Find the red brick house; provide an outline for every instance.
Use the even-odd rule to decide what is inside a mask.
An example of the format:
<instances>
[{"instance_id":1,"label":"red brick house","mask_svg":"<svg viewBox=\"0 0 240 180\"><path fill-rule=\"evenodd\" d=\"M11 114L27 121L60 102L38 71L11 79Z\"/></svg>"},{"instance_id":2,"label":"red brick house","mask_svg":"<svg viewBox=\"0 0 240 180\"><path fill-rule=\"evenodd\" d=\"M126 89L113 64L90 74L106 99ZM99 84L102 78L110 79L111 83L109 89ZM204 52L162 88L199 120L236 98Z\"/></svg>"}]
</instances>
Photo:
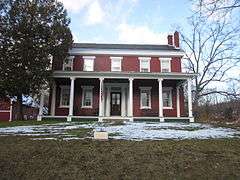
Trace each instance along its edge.
<instances>
[{"instance_id":1,"label":"red brick house","mask_svg":"<svg viewBox=\"0 0 240 180\"><path fill-rule=\"evenodd\" d=\"M53 71L54 82L50 90L50 104L48 117L61 118L67 118L68 122L73 118L98 118L100 122L105 119L126 119L130 120L141 119L157 119L163 122L167 119L188 119L193 123L191 89L191 80L196 74L182 72L181 59L184 55L184 51L179 46L179 33L175 32L173 36L168 35L168 45L147 45L125 44L103 44L75 43L69 51L70 56L66 62L58 62L53 60ZM184 107L183 84L188 82L188 117L184 116ZM43 117L42 110L40 106L38 121ZM42 104L44 99L42 95Z\"/></svg>"}]
</instances>

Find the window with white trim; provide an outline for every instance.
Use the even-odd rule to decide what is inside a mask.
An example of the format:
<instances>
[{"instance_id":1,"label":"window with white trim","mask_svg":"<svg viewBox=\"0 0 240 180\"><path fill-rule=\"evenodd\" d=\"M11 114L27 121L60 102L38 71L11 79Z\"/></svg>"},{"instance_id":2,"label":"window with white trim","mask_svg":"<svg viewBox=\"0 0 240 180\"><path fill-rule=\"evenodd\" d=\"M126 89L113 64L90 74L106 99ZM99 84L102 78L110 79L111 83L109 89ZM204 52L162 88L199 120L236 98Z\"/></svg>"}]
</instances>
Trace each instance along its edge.
<instances>
[{"instance_id":1,"label":"window with white trim","mask_svg":"<svg viewBox=\"0 0 240 180\"><path fill-rule=\"evenodd\" d=\"M111 71L121 71L121 67L122 57L111 57Z\"/></svg>"},{"instance_id":2,"label":"window with white trim","mask_svg":"<svg viewBox=\"0 0 240 180\"><path fill-rule=\"evenodd\" d=\"M95 57L93 56L85 56L83 57L84 61L84 66L83 71L94 71L94 61Z\"/></svg>"},{"instance_id":3,"label":"window with white trim","mask_svg":"<svg viewBox=\"0 0 240 180\"><path fill-rule=\"evenodd\" d=\"M63 107L68 107L69 106L70 94L70 86L62 86L60 87L61 89L60 102L60 106Z\"/></svg>"},{"instance_id":4,"label":"window with white trim","mask_svg":"<svg viewBox=\"0 0 240 180\"><path fill-rule=\"evenodd\" d=\"M171 58L160 58L161 66L161 72L171 72Z\"/></svg>"},{"instance_id":5,"label":"window with white trim","mask_svg":"<svg viewBox=\"0 0 240 180\"><path fill-rule=\"evenodd\" d=\"M93 87L91 86L82 86L83 91L82 92L82 108L92 108L93 98Z\"/></svg>"},{"instance_id":6,"label":"window with white trim","mask_svg":"<svg viewBox=\"0 0 240 180\"><path fill-rule=\"evenodd\" d=\"M163 88L163 94L162 92L163 98L163 108L167 109L168 108L172 108L172 88Z\"/></svg>"},{"instance_id":7,"label":"window with white trim","mask_svg":"<svg viewBox=\"0 0 240 180\"><path fill-rule=\"evenodd\" d=\"M73 62L74 56L69 56L63 63L63 70L66 71L72 71L73 67Z\"/></svg>"},{"instance_id":8,"label":"window with white trim","mask_svg":"<svg viewBox=\"0 0 240 180\"><path fill-rule=\"evenodd\" d=\"M140 87L140 103L141 109L150 109L151 107L151 87Z\"/></svg>"},{"instance_id":9,"label":"window with white trim","mask_svg":"<svg viewBox=\"0 0 240 180\"><path fill-rule=\"evenodd\" d=\"M140 72L150 72L150 59L152 58L148 57L139 57L140 63Z\"/></svg>"}]
</instances>

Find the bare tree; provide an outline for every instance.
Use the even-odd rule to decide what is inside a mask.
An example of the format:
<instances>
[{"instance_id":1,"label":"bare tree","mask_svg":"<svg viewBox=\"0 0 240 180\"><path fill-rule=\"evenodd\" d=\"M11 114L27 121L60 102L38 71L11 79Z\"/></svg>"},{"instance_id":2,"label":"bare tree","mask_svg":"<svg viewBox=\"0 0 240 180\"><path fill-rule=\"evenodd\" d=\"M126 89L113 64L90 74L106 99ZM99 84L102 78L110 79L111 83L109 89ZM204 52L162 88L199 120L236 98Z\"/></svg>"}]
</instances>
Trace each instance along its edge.
<instances>
[{"instance_id":1,"label":"bare tree","mask_svg":"<svg viewBox=\"0 0 240 180\"><path fill-rule=\"evenodd\" d=\"M239 9L240 11L240 0L200 0L200 6L204 7L208 11L212 14L213 14L219 11L224 10L228 10Z\"/></svg>"},{"instance_id":2,"label":"bare tree","mask_svg":"<svg viewBox=\"0 0 240 180\"><path fill-rule=\"evenodd\" d=\"M195 5L193 15L188 19L191 30L186 33L181 33L181 38L184 50L185 48L187 62L186 67L189 71L199 74L194 80L194 107L198 107L199 99L210 94L216 94L229 95L230 92L216 88L210 90L208 89L211 84L218 82L223 82L228 80L228 75L234 67L235 68L239 65L240 59L240 54L236 50L238 46L239 36L240 30L239 26L235 26L232 22L232 14L230 11L226 11L218 16L206 16L206 12L203 6L202 1L204 0L197 0L199 1L194 1Z\"/></svg>"}]
</instances>

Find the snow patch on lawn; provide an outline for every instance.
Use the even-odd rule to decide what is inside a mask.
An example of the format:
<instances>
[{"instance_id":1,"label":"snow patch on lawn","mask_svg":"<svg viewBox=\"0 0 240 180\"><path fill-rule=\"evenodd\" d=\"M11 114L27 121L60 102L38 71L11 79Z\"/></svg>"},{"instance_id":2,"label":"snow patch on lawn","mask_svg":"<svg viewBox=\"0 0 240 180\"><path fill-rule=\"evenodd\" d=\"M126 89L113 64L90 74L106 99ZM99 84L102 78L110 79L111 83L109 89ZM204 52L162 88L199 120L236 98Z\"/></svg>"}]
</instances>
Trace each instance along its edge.
<instances>
[{"instance_id":1,"label":"snow patch on lawn","mask_svg":"<svg viewBox=\"0 0 240 180\"><path fill-rule=\"evenodd\" d=\"M126 125L118 126L111 126L103 128L103 130L113 134L121 134L113 137L115 139L138 140L151 140L174 139L199 139L220 138L231 138L235 137L240 134L238 131L228 128L223 128L219 127L219 128L208 125L196 123L187 124L185 123L151 123L151 124L144 122L137 123L127 122Z\"/></svg>"},{"instance_id":2,"label":"snow patch on lawn","mask_svg":"<svg viewBox=\"0 0 240 180\"><path fill-rule=\"evenodd\" d=\"M86 128L90 128L94 131L104 131L109 132L110 138L114 139L135 140L152 140L175 139L199 139L222 138L227 138L240 137L240 132L236 130L230 128L214 127L210 125L206 124L194 123L170 123L148 122L124 122L124 125L113 125L106 123L99 123L97 122L92 124L77 122L68 122L64 123L52 124L45 125L25 126L21 126L4 128L0 128L0 136L12 135L15 136L34 136L33 140L51 139L74 140L84 139L73 135L68 134L68 131L77 129ZM91 137L85 137L88 138L93 138ZM36 137L39 136L39 138Z\"/></svg>"}]
</instances>

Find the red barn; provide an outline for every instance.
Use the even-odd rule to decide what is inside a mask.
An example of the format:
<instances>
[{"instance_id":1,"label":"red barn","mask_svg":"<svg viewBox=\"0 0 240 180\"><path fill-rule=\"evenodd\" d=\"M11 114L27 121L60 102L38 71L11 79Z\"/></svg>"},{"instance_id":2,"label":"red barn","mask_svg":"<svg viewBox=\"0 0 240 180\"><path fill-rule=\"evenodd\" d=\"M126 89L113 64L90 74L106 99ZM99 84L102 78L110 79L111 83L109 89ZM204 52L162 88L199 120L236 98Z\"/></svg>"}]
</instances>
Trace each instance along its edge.
<instances>
[{"instance_id":1,"label":"red barn","mask_svg":"<svg viewBox=\"0 0 240 180\"><path fill-rule=\"evenodd\" d=\"M196 74L182 72L181 60L184 55L184 51L179 46L179 33L175 32L173 36L168 35L168 45L150 45L128 44L102 44L80 43L75 43L72 49L69 50L70 56L67 61L61 62L53 60L53 74L54 80L50 92L50 98L49 117L67 118L70 122L72 118L98 118L100 122L105 119L127 119L131 120L140 119L158 119L162 122L167 119L188 119L193 123L191 88L191 80ZM188 116L185 116L184 109L183 83L188 83ZM40 107L39 120L42 118L42 107ZM43 106L43 96L41 103Z\"/></svg>"},{"instance_id":2,"label":"red barn","mask_svg":"<svg viewBox=\"0 0 240 180\"><path fill-rule=\"evenodd\" d=\"M0 121L8 121L17 120L17 105L15 101L13 101L9 98L3 98L5 99L0 99ZM39 112L38 113L38 108L23 104L23 111L24 119L27 120L32 120L36 119Z\"/></svg>"},{"instance_id":3,"label":"red barn","mask_svg":"<svg viewBox=\"0 0 240 180\"><path fill-rule=\"evenodd\" d=\"M4 98L0 99L0 121L11 121L12 119L12 100L11 102L10 98Z\"/></svg>"}]
</instances>

